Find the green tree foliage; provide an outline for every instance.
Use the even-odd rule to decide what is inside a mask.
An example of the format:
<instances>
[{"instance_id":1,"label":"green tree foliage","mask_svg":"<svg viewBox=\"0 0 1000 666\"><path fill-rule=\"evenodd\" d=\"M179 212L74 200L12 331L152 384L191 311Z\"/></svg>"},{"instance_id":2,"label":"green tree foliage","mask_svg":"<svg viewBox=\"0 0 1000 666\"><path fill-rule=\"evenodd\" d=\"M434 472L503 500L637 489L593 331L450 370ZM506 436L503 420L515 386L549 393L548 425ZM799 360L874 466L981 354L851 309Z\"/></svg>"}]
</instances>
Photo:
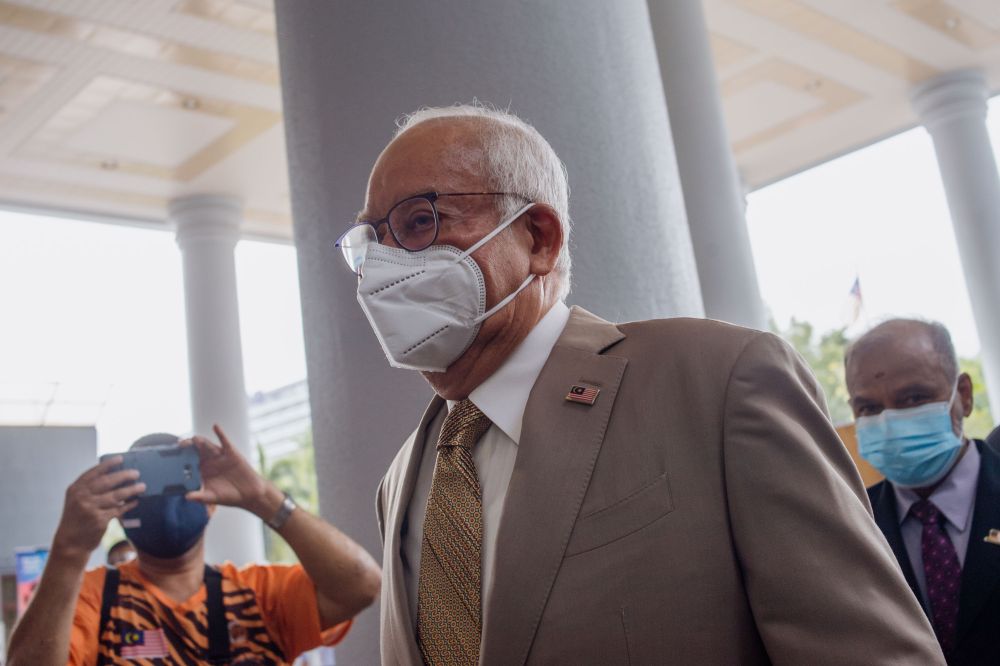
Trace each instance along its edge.
<instances>
[{"instance_id":1,"label":"green tree foliage","mask_svg":"<svg viewBox=\"0 0 1000 666\"><path fill-rule=\"evenodd\" d=\"M772 320L771 328L791 344L803 357L813 371L824 391L833 422L838 425L851 422L853 418L848 402L848 396L844 376L844 354L851 341L847 338L844 328L835 329L821 335L816 340L814 328L810 323L793 319L786 329L781 331ZM960 370L969 374L973 383L975 402L974 410L965 422L966 435L973 438L984 438L995 425L990 413L981 364L978 358L959 358Z\"/></svg>"},{"instance_id":2,"label":"green tree foliage","mask_svg":"<svg viewBox=\"0 0 1000 666\"><path fill-rule=\"evenodd\" d=\"M260 468L263 476L271 481L281 490L290 494L300 506L313 513L318 513L318 496L312 435L310 430L301 437L299 449L272 462L267 460L266 455L262 447L258 444L258 455L260 459ZM269 561L290 563L298 561L295 554L285 541L272 530L268 529L265 533L265 551Z\"/></svg>"},{"instance_id":3,"label":"green tree foliage","mask_svg":"<svg viewBox=\"0 0 1000 666\"><path fill-rule=\"evenodd\" d=\"M966 418L964 425L966 435L972 438L984 438L989 434L994 426L995 421L990 412L982 366L978 359L959 358L960 371L969 374L973 384L974 400L974 407L971 415Z\"/></svg>"}]
</instances>

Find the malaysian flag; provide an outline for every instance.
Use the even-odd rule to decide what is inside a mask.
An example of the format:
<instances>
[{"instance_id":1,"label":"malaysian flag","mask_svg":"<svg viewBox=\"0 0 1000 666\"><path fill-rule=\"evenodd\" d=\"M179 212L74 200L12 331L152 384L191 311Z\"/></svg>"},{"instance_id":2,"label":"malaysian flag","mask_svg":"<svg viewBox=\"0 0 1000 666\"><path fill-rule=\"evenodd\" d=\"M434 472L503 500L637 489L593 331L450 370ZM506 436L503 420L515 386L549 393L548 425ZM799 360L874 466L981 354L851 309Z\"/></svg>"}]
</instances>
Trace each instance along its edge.
<instances>
[{"instance_id":1,"label":"malaysian flag","mask_svg":"<svg viewBox=\"0 0 1000 666\"><path fill-rule=\"evenodd\" d=\"M848 299L845 307L844 320L846 326L851 326L858 320L863 311L863 302L859 276L857 276L848 295Z\"/></svg>"},{"instance_id":2,"label":"malaysian flag","mask_svg":"<svg viewBox=\"0 0 1000 666\"><path fill-rule=\"evenodd\" d=\"M167 643L162 629L148 630L132 630L123 631L121 637L121 656L127 658L163 658L168 656Z\"/></svg>"},{"instance_id":3,"label":"malaysian flag","mask_svg":"<svg viewBox=\"0 0 1000 666\"><path fill-rule=\"evenodd\" d=\"M588 385L573 385L566 397L566 400L590 405L594 404L600 391L596 388Z\"/></svg>"}]
</instances>

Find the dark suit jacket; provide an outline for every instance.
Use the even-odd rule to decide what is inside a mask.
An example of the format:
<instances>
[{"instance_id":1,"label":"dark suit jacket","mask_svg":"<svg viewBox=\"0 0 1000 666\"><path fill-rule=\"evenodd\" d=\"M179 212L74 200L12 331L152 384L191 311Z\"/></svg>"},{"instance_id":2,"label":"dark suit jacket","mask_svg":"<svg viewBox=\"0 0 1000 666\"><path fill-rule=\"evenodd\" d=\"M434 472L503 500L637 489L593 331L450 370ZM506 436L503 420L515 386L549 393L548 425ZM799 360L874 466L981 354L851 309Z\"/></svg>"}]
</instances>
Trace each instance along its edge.
<instances>
[{"instance_id":1,"label":"dark suit jacket","mask_svg":"<svg viewBox=\"0 0 1000 666\"><path fill-rule=\"evenodd\" d=\"M1000 427L998 427L986 438L986 442L992 446L995 450L1000 450Z\"/></svg>"},{"instance_id":2,"label":"dark suit jacket","mask_svg":"<svg viewBox=\"0 0 1000 666\"><path fill-rule=\"evenodd\" d=\"M991 528L1000 529L1000 447L976 440L975 444L982 456L969 542L962 573L957 643L955 652L948 661L953 665L994 665L1000 662L1000 546L983 540ZM894 492L890 483L884 480L868 489L876 521L894 552L906 579L917 599L921 599L911 563L901 536Z\"/></svg>"},{"instance_id":3,"label":"dark suit jacket","mask_svg":"<svg viewBox=\"0 0 1000 666\"><path fill-rule=\"evenodd\" d=\"M497 540L493 590L483 598L482 665L497 666L528 664L603 665L645 664L753 665L944 664L933 634L874 521L856 468L829 421L820 388L800 358L776 336L707 320L677 319L614 325L576 307L531 391ZM378 514L384 542L381 632L382 662L391 666L420 664L403 572L402 536L424 446L434 446L445 402L436 397L391 466L378 492ZM564 399L574 384L589 384L601 390L592 407Z\"/></svg>"}]
</instances>

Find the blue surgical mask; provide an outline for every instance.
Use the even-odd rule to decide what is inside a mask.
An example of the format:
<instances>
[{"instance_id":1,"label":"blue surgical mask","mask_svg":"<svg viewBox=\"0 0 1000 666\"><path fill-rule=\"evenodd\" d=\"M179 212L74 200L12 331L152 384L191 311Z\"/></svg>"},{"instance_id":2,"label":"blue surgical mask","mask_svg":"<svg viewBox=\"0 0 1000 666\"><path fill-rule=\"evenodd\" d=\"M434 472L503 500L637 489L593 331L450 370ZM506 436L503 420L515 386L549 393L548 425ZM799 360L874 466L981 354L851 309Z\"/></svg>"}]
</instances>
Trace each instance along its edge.
<instances>
[{"instance_id":1,"label":"blue surgical mask","mask_svg":"<svg viewBox=\"0 0 1000 666\"><path fill-rule=\"evenodd\" d=\"M951 407L955 392L949 401L932 403L909 409L887 409L877 415L857 418L855 425L859 454L891 482L902 487L924 487L933 485L945 477L961 452L963 438L955 433L951 413Z\"/></svg>"},{"instance_id":2,"label":"blue surgical mask","mask_svg":"<svg viewBox=\"0 0 1000 666\"><path fill-rule=\"evenodd\" d=\"M138 550L153 556L167 559L180 556L193 547L201 537L207 525L209 517L205 505L185 499L183 495L142 497L137 507L123 515L121 522L127 537Z\"/></svg>"}]
</instances>

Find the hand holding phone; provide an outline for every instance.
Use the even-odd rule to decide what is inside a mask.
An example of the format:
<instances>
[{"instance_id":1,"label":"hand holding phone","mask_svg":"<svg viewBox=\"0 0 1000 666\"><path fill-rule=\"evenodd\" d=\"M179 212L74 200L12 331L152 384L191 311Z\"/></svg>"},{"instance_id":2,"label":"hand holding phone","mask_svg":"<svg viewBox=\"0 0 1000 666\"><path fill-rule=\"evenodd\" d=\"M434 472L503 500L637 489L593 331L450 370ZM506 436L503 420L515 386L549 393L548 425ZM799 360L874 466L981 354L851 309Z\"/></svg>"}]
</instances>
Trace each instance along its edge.
<instances>
[{"instance_id":1,"label":"hand holding phone","mask_svg":"<svg viewBox=\"0 0 1000 666\"><path fill-rule=\"evenodd\" d=\"M272 483L261 476L242 455L219 426L215 425L213 429L218 439L218 444L202 436L196 436L182 441L182 445L198 451L200 455L203 489L187 494L188 499L201 502L242 508L266 520L272 518L279 508L284 496Z\"/></svg>"},{"instance_id":2,"label":"hand holding phone","mask_svg":"<svg viewBox=\"0 0 1000 666\"><path fill-rule=\"evenodd\" d=\"M53 542L53 552L69 558L79 560L81 571L92 551L98 546L110 520L119 517L136 506L138 496L145 490L145 486L138 478L138 473L131 469L121 469L119 456L112 455L103 457L99 464L85 472L67 488L63 512Z\"/></svg>"}]
</instances>

